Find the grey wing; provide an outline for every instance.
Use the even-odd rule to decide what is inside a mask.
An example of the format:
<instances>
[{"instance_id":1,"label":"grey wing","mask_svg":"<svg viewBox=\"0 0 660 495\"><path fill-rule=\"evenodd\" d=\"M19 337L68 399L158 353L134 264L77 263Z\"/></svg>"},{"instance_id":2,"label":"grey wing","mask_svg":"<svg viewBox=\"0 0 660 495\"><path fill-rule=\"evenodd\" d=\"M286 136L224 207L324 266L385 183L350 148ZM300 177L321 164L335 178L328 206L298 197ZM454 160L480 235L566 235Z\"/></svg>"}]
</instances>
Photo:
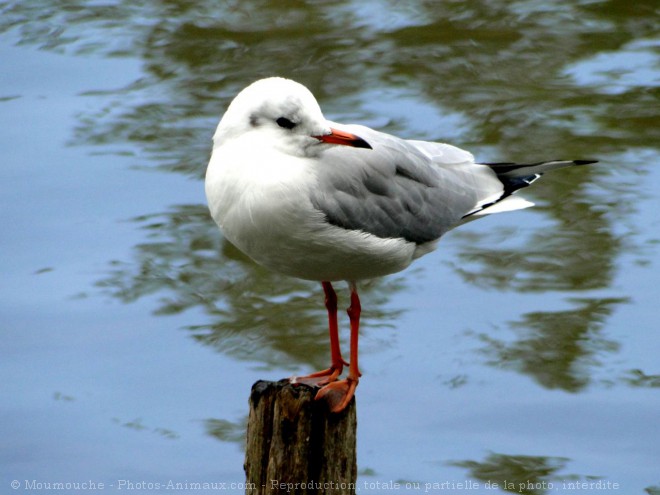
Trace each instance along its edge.
<instances>
[{"instance_id":1,"label":"grey wing","mask_svg":"<svg viewBox=\"0 0 660 495\"><path fill-rule=\"evenodd\" d=\"M401 238L419 244L435 240L449 230L462 222L463 217L478 208L479 204L502 194L502 184L487 166L474 164L471 154L448 145L407 141L360 126L342 126L345 130L355 133L367 141L373 149L358 149L339 146L327 150L321 157L321 166L318 172L318 187L311 196L314 206L323 212L329 223L346 229L363 231L382 238Z\"/></svg>"}]
</instances>

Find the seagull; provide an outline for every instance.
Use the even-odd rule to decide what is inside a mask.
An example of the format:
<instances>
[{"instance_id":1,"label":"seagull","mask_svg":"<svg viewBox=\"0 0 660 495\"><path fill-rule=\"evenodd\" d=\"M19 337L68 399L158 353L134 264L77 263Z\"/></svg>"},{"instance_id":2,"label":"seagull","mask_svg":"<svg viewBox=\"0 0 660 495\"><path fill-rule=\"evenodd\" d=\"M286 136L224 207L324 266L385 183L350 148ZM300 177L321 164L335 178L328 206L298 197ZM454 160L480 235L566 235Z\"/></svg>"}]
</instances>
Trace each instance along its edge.
<instances>
[{"instance_id":1,"label":"seagull","mask_svg":"<svg viewBox=\"0 0 660 495\"><path fill-rule=\"evenodd\" d=\"M257 263L281 274L321 282L328 316L331 364L329 368L306 376L292 377L289 381L319 387L315 397L327 401L332 412L340 412L350 403L361 375L358 364L358 340L361 309L357 283L402 271L418 258L434 250L440 237L455 227L486 215L525 208L534 204L513 194L531 184L549 170L592 163L596 160L556 160L526 164L508 163L477 163L471 153L449 144L402 139L361 125L344 125L326 120L314 95L303 85L290 79L271 77L251 83L234 98L221 119L213 138L213 148L205 179L205 191L211 215L229 241ZM343 359L338 336L337 297L331 282L346 281L350 289L350 360ZM349 366L346 378L340 379L345 366Z\"/></svg>"}]
</instances>

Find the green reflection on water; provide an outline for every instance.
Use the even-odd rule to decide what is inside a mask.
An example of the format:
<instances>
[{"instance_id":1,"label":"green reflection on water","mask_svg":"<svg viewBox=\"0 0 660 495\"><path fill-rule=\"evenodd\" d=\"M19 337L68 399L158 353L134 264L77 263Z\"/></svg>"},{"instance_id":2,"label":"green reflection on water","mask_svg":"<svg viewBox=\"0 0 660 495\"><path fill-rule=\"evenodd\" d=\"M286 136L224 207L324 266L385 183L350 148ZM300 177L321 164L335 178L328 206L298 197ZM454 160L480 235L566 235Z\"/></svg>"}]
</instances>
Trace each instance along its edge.
<instances>
[{"instance_id":1,"label":"green reflection on water","mask_svg":"<svg viewBox=\"0 0 660 495\"><path fill-rule=\"evenodd\" d=\"M229 420L211 418L204 421L206 429L208 434L222 441L233 442L239 444L243 447L248 419L246 415L241 421L235 422L227 421Z\"/></svg>"},{"instance_id":2,"label":"green reflection on water","mask_svg":"<svg viewBox=\"0 0 660 495\"><path fill-rule=\"evenodd\" d=\"M496 483L497 489L508 492L532 495L540 495L552 492L561 487L563 483L581 479L576 475L562 475L558 473L564 469L569 459L561 457L518 455L511 455L495 453L490 453L483 462L470 460L453 462L450 464L468 469L470 476L486 484L493 490Z\"/></svg>"},{"instance_id":3,"label":"green reflection on water","mask_svg":"<svg viewBox=\"0 0 660 495\"><path fill-rule=\"evenodd\" d=\"M558 388L575 393L590 383L590 369L598 365L603 354L618 350L619 344L604 337L602 331L606 319L624 299L576 299L572 301L577 308L561 311L541 311L525 314L522 319L511 324L518 337L515 341L508 343L483 334L481 338L488 346L483 350L492 360L492 364L500 367L517 370L530 376L542 386L552 389Z\"/></svg>"}]
</instances>

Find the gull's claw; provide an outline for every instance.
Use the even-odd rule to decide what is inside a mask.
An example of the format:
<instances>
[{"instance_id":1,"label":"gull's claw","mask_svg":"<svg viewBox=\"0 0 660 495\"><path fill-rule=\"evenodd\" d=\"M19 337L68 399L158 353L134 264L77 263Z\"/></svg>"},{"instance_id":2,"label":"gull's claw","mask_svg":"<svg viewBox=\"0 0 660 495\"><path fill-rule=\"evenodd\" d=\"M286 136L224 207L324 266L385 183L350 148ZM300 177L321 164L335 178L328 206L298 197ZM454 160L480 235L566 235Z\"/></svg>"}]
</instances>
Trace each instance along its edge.
<instances>
[{"instance_id":1,"label":"gull's claw","mask_svg":"<svg viewBox=\"0 0 660 495\"><path fill-rule=\"evenodd\" d=\"M349 364L342 360L338 365L332 365L330 368L304 376L294 376L289 379L290 383L295 384L303 384L315 387L321 387L337 380L338 376L341 374L344 365L348 365Z\"/></svg>"}]
</instances>

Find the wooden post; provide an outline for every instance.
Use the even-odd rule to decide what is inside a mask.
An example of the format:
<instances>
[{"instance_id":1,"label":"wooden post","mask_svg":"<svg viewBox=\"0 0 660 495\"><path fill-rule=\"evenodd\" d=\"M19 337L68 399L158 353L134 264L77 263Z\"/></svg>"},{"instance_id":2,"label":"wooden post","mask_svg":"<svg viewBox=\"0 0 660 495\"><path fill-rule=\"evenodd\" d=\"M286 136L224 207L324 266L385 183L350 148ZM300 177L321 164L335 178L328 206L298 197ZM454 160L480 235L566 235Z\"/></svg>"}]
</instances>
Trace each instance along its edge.
<instances>
[{"instance_id":1,"label":"wooden post","mask_svg":"<svg viewBox=\"0 0 660 495\"><path fill-rule=\"evenodd\" d=\"M276 382L258 381L252 386L247 434L247 444L244 468L246 473L246 495L285 494L330 494L343 495L354 494L357 480L356 445L356 408L354 398L342 413L331 413L325 401L314 401L317 389L301 384L291 385L287 379Z\"/></svg>"}]
</instances>

